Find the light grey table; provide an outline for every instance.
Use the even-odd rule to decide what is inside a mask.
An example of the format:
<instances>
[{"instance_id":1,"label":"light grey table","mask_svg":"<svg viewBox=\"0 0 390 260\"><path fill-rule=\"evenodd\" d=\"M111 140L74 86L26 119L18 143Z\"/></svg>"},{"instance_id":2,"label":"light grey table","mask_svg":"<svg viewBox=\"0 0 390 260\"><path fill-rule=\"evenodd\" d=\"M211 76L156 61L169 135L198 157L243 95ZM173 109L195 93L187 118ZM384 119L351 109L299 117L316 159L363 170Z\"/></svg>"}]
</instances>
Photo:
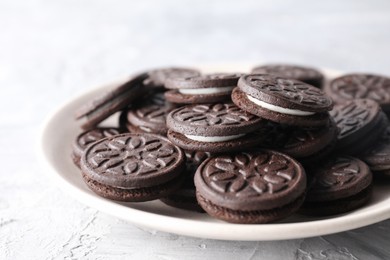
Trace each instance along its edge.
<instances>
[{"instance_id":1,"label":"light grey table","mask_svg":"<svg viewBox=\"0 0 390 260\"><path fill-rule=\"evenodd\" d=\"M349 71L366 71L390 74L390 1L212 1L156 1L60 0L56 1L0 0L0 220L0 259L234 259L390 259L390 220L352 231L321 237L275 242L226 242L184 237L165 233L143 231L129 224L82 205L57 188L46 178L36 160L35 146L40 125L47 114L62 102L76 96L78 92L145 68L176 64L192 64L212 62L265 62L278 61L298 63Z\"/></svg>"}]
</instances>

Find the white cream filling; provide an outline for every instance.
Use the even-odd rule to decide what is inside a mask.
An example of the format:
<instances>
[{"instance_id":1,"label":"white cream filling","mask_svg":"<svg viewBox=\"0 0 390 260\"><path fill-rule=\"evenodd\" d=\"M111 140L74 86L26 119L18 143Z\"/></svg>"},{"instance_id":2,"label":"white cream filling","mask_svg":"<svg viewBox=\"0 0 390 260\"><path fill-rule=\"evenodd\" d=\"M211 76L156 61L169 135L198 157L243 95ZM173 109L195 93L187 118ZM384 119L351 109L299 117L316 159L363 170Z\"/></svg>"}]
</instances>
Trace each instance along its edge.
<instances>
[{"instance_id":1,"label":"white cream filling","mask_svg":"<svg viewBox=\"0 0 390 260\"><path fill-rule=\"evenodd\" d=\"M226 87L210 88L206 88L188 89L178 89L179 92L183 94L193 95L212 94L227 92L228 92L232 91L235 86L228 86Z\"/></svg>"},{"instance_id":2,"label":"white cream filling","mask_svg":"<svg viewBox=\"0 0 390 260\"><path fill-rule=\"evenodd\" d=\"M246 134L237 134L239 135L221 136L214 136L210 137L206 136L186 135L185 136L190 139L193 140L203 142L209 142L213 143L218 142L222 142L237 139L245 135Z\"/></svg>"},{"instance_id":3,"label":"white cream filling","mask_svg":"<svg viewBox=\"0 0 390 260\"><path fill-rule=\"evenodd\" d=\"M257 105L272 111L277 112L283 114L293 115L302 116L307 116L315 114L314 112L310 112L294 109L290 109L277 106L264 102L253 97L249 95L246 95L249 100Z\"/></svg>"}]
</instances>

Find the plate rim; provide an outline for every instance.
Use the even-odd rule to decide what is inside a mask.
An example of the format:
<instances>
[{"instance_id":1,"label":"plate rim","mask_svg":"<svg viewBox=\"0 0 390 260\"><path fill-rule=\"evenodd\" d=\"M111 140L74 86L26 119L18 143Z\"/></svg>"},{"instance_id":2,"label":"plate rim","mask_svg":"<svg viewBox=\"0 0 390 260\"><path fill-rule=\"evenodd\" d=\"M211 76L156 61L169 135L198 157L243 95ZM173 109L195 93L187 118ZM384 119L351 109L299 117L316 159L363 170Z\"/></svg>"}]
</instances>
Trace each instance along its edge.
<instances>
[{"instance_id":1,"label":"plate rim","mask_svg":"<svg viewBox=\"0 0 390 260\"><path fill-rule=\"evenodd\" d=\"M368 211L356 212L352 215L348 214L332 218L295 223L247 224L234 224L223 222L205 222L200 220L184 219L179 217L162 215L151 212L147 212L127 206L102 198L97 195L88 193L81 188L69 182L56 168L54 164L47 155L45 147L47 145L46 134L50 129L51 123L68 107L78 100L82 99L86 96L105 88L112 84L121 80L116 80L108 84L85 90L64 102L48 115L40 127L38 142L36 146L36 154L45 174L62 190L76 200L88 206L96 209L105 213L132 223L135 225L170 233L181 235L201 238L238 241L266 241L304 238L337 233L373 224L390 218L390 207L385 207L375 208ZM199 65L200 68L220 68L219 64L215 65L207 65ZM342 73L342 72L324 68L319 70L329 73ZM194 229L187 227L202 226ZM278 232L281 226L284 232ZM164 225L160 224L162 221ZM129 77L123 77L125 79Z\"/></svg>"}]
</instances>

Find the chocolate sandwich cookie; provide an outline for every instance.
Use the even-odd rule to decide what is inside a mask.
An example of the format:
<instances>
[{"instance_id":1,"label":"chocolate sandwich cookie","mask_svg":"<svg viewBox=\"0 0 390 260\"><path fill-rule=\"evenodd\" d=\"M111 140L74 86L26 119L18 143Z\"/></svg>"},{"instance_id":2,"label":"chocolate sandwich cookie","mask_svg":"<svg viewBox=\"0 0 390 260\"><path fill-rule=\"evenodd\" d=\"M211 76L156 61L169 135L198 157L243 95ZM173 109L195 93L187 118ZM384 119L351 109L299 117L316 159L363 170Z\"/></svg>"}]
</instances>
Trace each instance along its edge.
<instances>
[{"instance_id":1,"label":"chocolate sandwich cookie","mask_svg":"<svg viewBox=\"0 0 390 260\"><path fill-rule=\"evenodd\" d=\"M195 151L202 151L214 153L237 151L258 145L263 140L260 135L249 134L261 126L265 122L261 119L240 109L232 103L218 103L216 104L210 104L190 105L175 109L168 114L167 119L168 132L167 136L171 142L186 150Z\"/></svg>"},{"instance_id":2,"label":"chocolate sandwich cookie","mask_svg":"<svg viewBox=\"0 0 390 260\"><path fill-rule=\"evenodd\" d=\"M210 153L205 152L191 151L185 151L186 159L186 169L184 173L185 177L183 185L176 191L165 198L161 199L161 201L170 206L197 212L204 212L197 202L194 181L194 175L199 165L205 160L210 157Z\"/></svg>"},{"instance_id":3,"label":"chocolate sandwich cookie","mask_svg":"<svg viewBox=\"0 0 390 260\"><path fill-rule=\"evenodd\" d=\"M386 115L382 111L377 102L367 99L358 99L342 104L337 104L330 113L334 119L339 129L337 145L336 149L341 153L352 155L356 155L365 152L372 147L384 132L387 126L388 122Z\"/></svg>"},{"instance_id":4,"label":"chocolate sandwich cookie","mask_svg":"<svg viewBox=\"0 0 390 260\"><path fill-rule=\"evenodd\" d=\"M319 128L297 127L279 124L269 121L256 131L260 135L264 137L260 147L271 149L285 153L297 159L304 164L316 162L328 155L333 149L335 147L338 133L338 129L333 119L329 119L328 124Z\"/></svg>"},{"instance_id":5,"label":"chocolate sandwich cookie","mask_svg":"<svg viewBox=\"0 0 390 260\"><path fill-rule=\"evenodd\" d=\"M111 137L112 136L117 135L123 132L121 129L109 127L99 127L91 130L86 131L78 135L75 140L72 147L73 148L71 156L74 163L80 168L80 159L83 153L89 144L90 145L92 143L107 137Z\"/></svg>"},{"instance_id":6,"label":"chocolate sandwich cookie","mask_svg":"<svg viewBox=\"0 0 390 260\"><path fill-rule=\"evenodd\" d=\"M117 86L111 90L104 93L100 96L93 100L89 103L79 109L76 113L76 119L86 118L86 122L82 123L82 128L88 130L93 128L97 125L102 121L110 116L115 113L125 108L130 104L147 93L150 90L144 86L143 82L148 76L145 72L144 74L140 74L133 77L129 80L124 83Z\"/></svg>"},{"instance_id":7,"label":"chocolate sandwich cookie","mask_svg":"<svg viewBox=\"0 0 390 260\"><path fill-rule=\"evenodd\" d=\"M349 156L340 156L329 159L316 167L307 170L307 174L313 177L313 182L307 193L306 198L301 210L303 214L322 216L344 213L359 208L369 201L371 194L372 174L368 166L360 160Z\"/></svg>"},{"instance_id":8,"label":"chocolate sandwich cookie","mask_svg":"<svg viewBox=\"0 0 390 260\"><path fill-rule=\"evenodd\" d=\"M209 103L222 102L230 100L230 96L233 88L237 86L237 82L242 74L231 74L218 73L214 74L204 75L199 76L176 78L168 78L165 84L165 87L172 90L166 92L165 96L167 100L174 103L189 104Z\"/></svg>"},{"instance_id":9,"label":"chocolate sandwich cookie","mask_svg":"<svg viewBox=\"0 0 390 260\"><path fill-rule=\"evenodd\" d=\"M350 74L334 79L330 84L326 86L325 91L333 98L336 103L341 103L347 100L360 99L370 99L375 101L379 103L382 108L385 112L390 113L390 78L388 77L370 74L361 74L357 73L355 74Z\"/></svg>"},{"instance_id":10,"label":"chocolate sandwich cookie","mask_svg":"<svg viewBox=\"0 0 390 260\"><path fill-rule=\"evenodd\" d=\"M313 68L306 67L294 65L284 64L267 64L269 65L264 65L253 68L251 74L269 74L280 77L297 80L307 83L318 88L322 88L324 80L324 75L319 71Z\"/></svg>"},{"instance_id":11,"label":"chocolate sandwich cookie","mask_svg":"<svg viewBox=\"0 0 390 260\"><path fill-rule=\"evenodd\" d=\"M299 209L305 197L306 181L306 176L303 167L296 161L287 155L277 152L269 150L263 150L255 153L240 153L229 155L225 155L209 158L200 165L195 175L195 183L198 201L202 208L210 215L216 218L233 223L252 224L273 222L287 217Z\"/></svg>"},{"instance_id":12,"label":"chocolate sandwich cookie","mask_svg":"<svg viewBox=\"0 0 390 260\"><path fill-rule=\"evenodd\" d=\"M248 112L277 123L292 125L303 127L316 127L326 125L329 119L328 111L332 109L333 105L331 98L327 96L319 89L303 82L265 74L252 74L241 77L238 83L238 87L233 90L232 99L235 104L242 109Z\"/></svg>"},{"instance_id":13,"label":"chocolate sandwich cookie","mask_svg":"<svg viewBox=\"0 0 390 260\"><path fill-rule=\"evenodd\" d=\"M154 133L162 135L166 135L167 131L166 122L166 117L168 113L176 107L176 106L170 103L165 100L163 92L159 92L149 97L141 104L139 104L125 112L126 114L126 122L125 124L128 130L133 133L140 133L144 132L149 133Z\"/></svg>"},{"instance_id":14,"label":"chocolate sandwich cookie","mask_svg":"<svg viewBox=\"0 0 390 260\"><path fill-rule=\"evenodd\" d=\"M166 68L161 68L152 70L147 73L148 77L144 82L145 85L158 88L164 88L165 83L168 78L175 78L180 77L178 78L189 77L198 76L201 74L198 70L190 68L174 67L170 67Z\"/></svg>"},{"instance_id":15,"label":"chocolate sandwich cookie","mask_svg":"<svg viewBox=\"0 0 390 260\"><path fill-rule=\"evenodd\" d=\"M387 174L390 173L390 125L388 125L384 133L374 145L371 149L359 156L364 162L368 164L371 170L375 173L381 174L383 173Z\"/></svg>"},{"instance_id":16,"label":"chocolate sandwich cookie","mask_svg":"<svg viewBox=\"0 0 390 260\"><path fill-rule=\"evenodd\" d=\"M135 202L146 201L161 198L176 190L181 185L182 179L182 174L185 164L184 154L181 149L171 144L166 138L152 134L132 134L128 133L105 138L90 145L83 154L81 160L81 166L83 178L85 182L92 191L103 197L113 200Z\"/></svg>"}]
</instances>

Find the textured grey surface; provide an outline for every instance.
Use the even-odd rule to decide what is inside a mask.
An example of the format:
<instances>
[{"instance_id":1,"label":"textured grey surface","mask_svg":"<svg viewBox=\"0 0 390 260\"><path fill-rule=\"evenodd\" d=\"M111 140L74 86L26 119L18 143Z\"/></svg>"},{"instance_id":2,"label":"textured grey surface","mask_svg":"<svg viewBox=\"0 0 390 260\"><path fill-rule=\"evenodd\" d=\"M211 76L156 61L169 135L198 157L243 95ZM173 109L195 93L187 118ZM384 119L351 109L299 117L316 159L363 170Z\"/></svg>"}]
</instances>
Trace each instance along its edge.
<instances>
[{"instance_id":1,"label":"textured grey surface","mask_svg":"<svg viewBox=\"0 0 390 260\"><path fill-rule=\"evenodd\" d=\"M321 237L277 242L226 242L183 237L164 233L143 231L129 224L83 206L58 189L45 177L35 158L35 146L40 126L45 116L59 104L75 96L81 91L144 68L170 64L192 64L212 62L259 62L282 61L299 63L350 71L366 71L390 74L390 1L380 1L197 1L142 1L74 0L44 1L0 0L0 163L0 259L151 259L384 259L390 259L390 220L353 231Z\"/></svg>"}]
</instances>

